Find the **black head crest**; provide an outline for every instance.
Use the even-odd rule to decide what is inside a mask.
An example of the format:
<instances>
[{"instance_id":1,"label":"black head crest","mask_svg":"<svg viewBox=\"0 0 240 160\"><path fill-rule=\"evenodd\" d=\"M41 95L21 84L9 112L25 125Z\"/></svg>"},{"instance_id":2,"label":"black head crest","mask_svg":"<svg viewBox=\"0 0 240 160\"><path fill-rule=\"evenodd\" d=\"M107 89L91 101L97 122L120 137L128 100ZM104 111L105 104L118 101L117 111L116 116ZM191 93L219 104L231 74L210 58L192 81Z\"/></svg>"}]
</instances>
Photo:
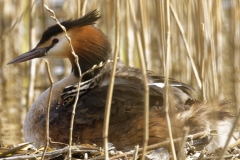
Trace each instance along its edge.
<instances>
[{"instance_id":1,"label":"black head crest","mask_svg":"<svg viewBox=\"0 0 240 160\"><path fill-rule=\"evenodd\" d=\"M74 20L69 19L69 20L64 21L60 24L62 25L68 30L74 27L81 27L89 25L93 25L100 17L99 12L97 10L93 10L82 17L78 19ZM39 45L43 43L49 39L49 38L62 32L64 32L63 31L58 24L56 24L50 27L44 32L40 41L38 44Z\"/></svg>"}]
</instances>

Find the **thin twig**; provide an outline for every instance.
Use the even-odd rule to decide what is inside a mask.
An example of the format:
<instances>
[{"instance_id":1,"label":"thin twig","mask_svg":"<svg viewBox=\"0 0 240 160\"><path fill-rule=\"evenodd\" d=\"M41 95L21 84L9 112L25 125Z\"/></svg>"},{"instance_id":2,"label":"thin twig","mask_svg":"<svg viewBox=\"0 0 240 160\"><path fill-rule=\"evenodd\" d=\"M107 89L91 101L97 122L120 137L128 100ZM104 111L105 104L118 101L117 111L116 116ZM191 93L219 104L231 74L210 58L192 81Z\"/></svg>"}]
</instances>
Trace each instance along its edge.
<instances>
[{"instance_id":1,"label":"thin twig","mask_svg":"<svg viewBox=\"0 0 240 160\"><path fill-rule=\"evenodd\" d=\"M108 151L108 135L109 127L110 115L112 100L113 90L115 78L116 69L117 65L117 61L119 53L119 32L120 28L119 21L119 0L118 0L116 1L115 2L115 10L116 8L115 17L115 44L114 57L110 80L109 86L108 89L106 103L104 117L103 133L104 149L105 155L104 153L105 159L106 160L110 159L109 158Z\"/></svg>"},{"instance_id":2,"label":"thin twig","mask_svg":"<svg viewBox=\"0 0 240 160\"><path fill-rule=\"evenodd\" d=\"M43 160L47 149L49 145L49 122L50 112L51 98L52 94L53 82L54 84L51 74L49 64L50 63L46 60L45 62L47 70L49 80L50 84L49 93L48 99L48 103L46 113L46 138L45 140L46 142L43 152L41 159Z\"/></svg>"},{"instance_id":3,"label":"thin twig","mask_svg":"<svg viewBox=\"0 0 240 160\"><path fill-rule=\"evenodd\" d=\"M68 35L65 27L62 25L60 23L56 17L54 11L50 9L49 9L47 5L44 5L47 11L51 12L53 16L51 16L61 28L64 32L64 34L68 41L70 46L72 55L74 56L75 62L75 63L77 66L80 77L78 80L78 85L77 92L73 107L72 112L71 120L70 125L69 143L69 155L68 155L71 160L71 150L72 140L73 128L75 113L76 105L78 101L80 89L81 77L81 71L78 61L78 57L75 53L71 42L71 38Z\"/></svg>"},{"instance_id":4,"label":"thin twig","mask_svg":"<svg viewBox=\"0 0 240 160\"><path fill-rule=\"evenodd\" d=\"M173 15L177 23L183 39L186 49L187 49L188 57L191 63L194 73L195 76L197 81L200 88L202 88L202 86L200 78L196 68L196 66L192 57L192 56L189 45L188 44L183 28L179 20L175 10L171 3L170 2L170 7Z\"/></svg>"},{"instance_id":5,"label":"thin twig","mask_svg":"<svg viewBox=\"0 0 240 160\"><path fill-rule=\"evenodd\" d=\"M175 148L173 140L171 124L171 122L169 114L169 80L168 82L169 74L170 56L171 56L170 49L170 9L169 0L167 0L166 6L167 14L167 45L167 49L165 65L166 67L164 73L165 73L164 77L165 75L164 85L165 83L164 92L164 103L166 115L167 124L169 136L170 140L171 148L173 156L173 159L175 160L177 159L176 155Z\"/></svg>"},{"instance_id":6,"label":"thin twig","mask_svg":"<svg viewBox=\"0 0 240 160\"><path fill-rule=\"evenodd\" d=\"M135 36L137 40L138 52L139 57L140 61L142 74L143 78L143 82L145 92L144 95L144 122L143 147L143 151L142 160L144 160L145 159L146 149L148 143L149 137L149 129L148 131L149 125L149 89L147 75L146 69L146 65L144 59L144 52L142 47L140 34L137 25L136 15L135 15L133 7L132 2L131 0L128 0L129 4L130 14L134 25L135 31Z\"/></svg>"},{"instance_id":7,"label":"thin twig","mask_svg":"<svg viewBox=\"0 0 240 160\"><path fill-rule=\"evenodd\" d=\"M96 65L95 64L92 68L81 74L80 78L81 78L85 77L83 76L89 73L94 71L96 69L101 68L105 65L109 63L113 63L114 61L109 59L108 61L107 59L107 61L103 63L104 62L100 62L100 64ZM117 58L118 60L118 57Z\"/></svg>"}]
</instances>

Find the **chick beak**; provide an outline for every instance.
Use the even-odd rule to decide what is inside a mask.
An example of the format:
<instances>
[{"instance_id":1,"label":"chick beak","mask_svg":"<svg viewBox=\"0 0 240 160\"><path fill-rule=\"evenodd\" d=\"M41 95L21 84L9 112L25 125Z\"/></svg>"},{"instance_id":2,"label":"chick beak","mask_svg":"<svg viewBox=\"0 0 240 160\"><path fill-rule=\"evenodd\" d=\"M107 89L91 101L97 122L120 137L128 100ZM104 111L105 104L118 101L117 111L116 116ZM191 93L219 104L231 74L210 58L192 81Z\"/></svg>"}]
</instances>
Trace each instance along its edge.
<instances>
[{"instance_id":1,"label":"chick beak","mask_svg":"<svg viewBox=\"0 0 240 160\"><path fill-rule=\"evenodd\" d=\"M14 64L19 63L30 60L35 58L39 58L45 56L46 51L47 53L47 48L35 48L15 58L6 64L10 65L8 64Z\"/></svg>"}]
</instances>

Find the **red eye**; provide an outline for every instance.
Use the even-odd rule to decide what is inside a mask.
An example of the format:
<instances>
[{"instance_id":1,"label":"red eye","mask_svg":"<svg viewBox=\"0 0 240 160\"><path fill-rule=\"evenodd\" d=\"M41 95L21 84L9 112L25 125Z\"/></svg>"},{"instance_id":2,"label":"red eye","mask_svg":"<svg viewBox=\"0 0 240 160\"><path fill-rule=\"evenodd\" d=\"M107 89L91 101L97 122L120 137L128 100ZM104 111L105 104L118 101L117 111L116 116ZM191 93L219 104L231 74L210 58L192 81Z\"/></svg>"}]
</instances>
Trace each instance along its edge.
<instances>
[{"instance_id":1,"label":"red eye","mask_svg":"<svg viewBox=\"0 0 240 160\"><path fill-rule=\"evenodd\" d=\"M54 45L60 41L56 38L55 37L52 41L52 45Z\"/></svg>"}]
</instances>

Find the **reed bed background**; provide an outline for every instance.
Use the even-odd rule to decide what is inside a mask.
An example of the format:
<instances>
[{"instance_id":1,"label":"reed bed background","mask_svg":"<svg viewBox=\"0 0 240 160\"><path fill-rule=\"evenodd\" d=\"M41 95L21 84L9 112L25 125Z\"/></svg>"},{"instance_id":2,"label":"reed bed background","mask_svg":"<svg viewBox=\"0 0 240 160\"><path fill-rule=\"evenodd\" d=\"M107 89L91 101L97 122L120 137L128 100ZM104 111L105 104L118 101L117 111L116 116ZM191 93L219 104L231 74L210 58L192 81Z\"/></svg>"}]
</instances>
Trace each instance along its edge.
<instances>
[{"instance_id":1,"label":"reed bed background","mask_svg":"<svg viewBox=\"0 0 240 160\"><path fill-rule=\"evenodd\" d=\"M239 53L240 49L240 2L236 0L214 0L210 1L206 0L170 0L171 9L170 24L170 55L169 76L192 86L196 89L195 98L202 101L216 98L229 99L234 109L239 110L240 97L240 74L239 67L240 57ZM44 9L43 4L46 4L55 11L57 18L61 21L71 18L77 18L94 9L100 10L101 18L95 25L102 30L109 38L112 44L114 51L115 29L115 10L114 5L115 1L109 0L60 0L28 1L0 0L0 33L1 37L0 41L0 141L9 144L17 144L24 141L22 131L24 118L29 108L33 102L50 84L47 77L47 71L45 67L44 60L34 60L20 64L12 65L6 65L10 60L36 46L44 30L49 26L55 23L48 12ZM127 0L120 2L119 14L120 26L120 42L119 51L120 59L127 65L140 67L137 45L134 34L138 29L141 34L141 40L146 62L147 69L152 70L161 75L164 75L166 66L167 34L167 14L166 1L162 0L133 0L134 10L137 17L137 28L134 27L131 17ZM51 72L55 82L69 74L71 69L70 63L66 60L50 61ZM196 72L194 72L193 63L196 67Z\"/></svg>"}]
</instances>

